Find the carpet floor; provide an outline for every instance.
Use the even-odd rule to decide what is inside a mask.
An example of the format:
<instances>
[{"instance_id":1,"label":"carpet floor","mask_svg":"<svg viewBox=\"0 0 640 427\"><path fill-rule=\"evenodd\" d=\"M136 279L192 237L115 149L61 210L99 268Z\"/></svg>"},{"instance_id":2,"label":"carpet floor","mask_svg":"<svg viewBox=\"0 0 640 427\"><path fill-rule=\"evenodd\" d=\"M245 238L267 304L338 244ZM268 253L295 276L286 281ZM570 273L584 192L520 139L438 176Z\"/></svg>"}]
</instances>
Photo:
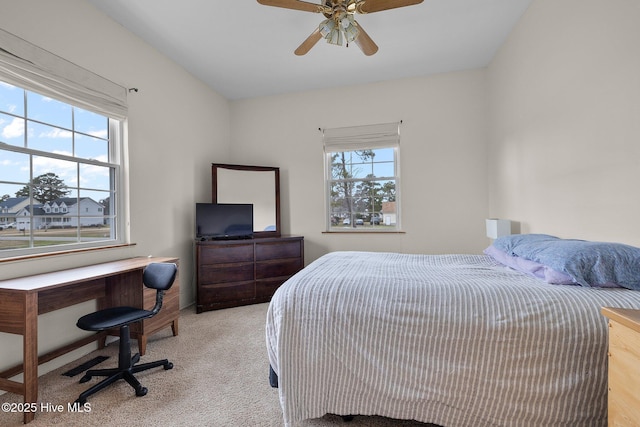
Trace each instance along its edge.
<instances>
[{"instance_id":1,"label":"carpet floor","mask_svg":"<svg viewBox=\"0 0 640 427\"><path fill-rule=\"evenodd\" d=\"M269 387L264 327L268 303L195 314L194 307L183 309L180 314L179 335L173 338L170 327L155 334L148 341L146 354L140 362L167 358L174 363L174 368L166 371L160 368L136 374L141 383L148 388L148 395L137 398L132 388L124 381L120 381L88 398L88 409L83 412L68 411L68 404L74 402L80 393L99 381L97 377L84 384L78 384L82 374L70 378L62 374L98 356L110 356L107 360L97 365L94 369L114 367L118 361L117 341L40 377L39 403L35 418L29 425L35 427L58 425L65 426L119 426L132 425L193 426L283 426L283 421L277 390ZM327 415L321 418L302 421L295 427L326 427L333 426L354 427L429 426L418 422L396 420L380 417L357 416L347 424L339 416ZM22 426L22 414L4 411L0 415L0 426ZM0 403L22 403L22 396L7 393L0 396ZM133 340L133 352L138 348Z\"/></svg>"}]
</instances>

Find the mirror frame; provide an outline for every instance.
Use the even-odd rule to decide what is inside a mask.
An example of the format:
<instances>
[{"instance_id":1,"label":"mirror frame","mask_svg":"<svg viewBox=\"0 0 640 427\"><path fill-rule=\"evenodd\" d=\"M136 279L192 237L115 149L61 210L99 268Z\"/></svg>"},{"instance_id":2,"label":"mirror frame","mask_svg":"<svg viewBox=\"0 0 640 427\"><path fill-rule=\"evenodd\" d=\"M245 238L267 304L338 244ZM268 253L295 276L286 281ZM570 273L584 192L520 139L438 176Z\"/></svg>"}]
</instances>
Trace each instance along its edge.
<instances>
[{"instance_id":1,"label":"mirror frame","mask_svg":"<svg viewBox=\"0 0 640 427\"><path fill-rule=\"evenodd\" d=\"M258 166L241 165L233 164L212 163L212 203L217 203L218 181L218 169L227 169L250 172L263 172L274 171L275 191L274 190L275 203L275 231L254 231L253 235L255 238L272 237L281 237L280 202L280 172L278 167Z\"/></svg>"}]
</instances>

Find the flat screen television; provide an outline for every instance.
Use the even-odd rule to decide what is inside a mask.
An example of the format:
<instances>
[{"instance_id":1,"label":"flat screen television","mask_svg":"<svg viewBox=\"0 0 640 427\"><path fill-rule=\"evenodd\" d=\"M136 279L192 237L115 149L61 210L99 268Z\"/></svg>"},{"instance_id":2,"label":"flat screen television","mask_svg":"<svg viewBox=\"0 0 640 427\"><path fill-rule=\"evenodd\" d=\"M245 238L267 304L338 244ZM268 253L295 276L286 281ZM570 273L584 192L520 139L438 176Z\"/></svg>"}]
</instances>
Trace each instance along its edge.
<instances>
[{"instance_id":1,"label":"flat screen television","mask_svg":"<svg viewBox=\"0 0 640 427\"><path fill-rule=\"evenodd\" d=\"M203 239L240 239L253 237L253 204L226 204L204 203L196 203L196 238Z\"/></svg>"}]
</instances>

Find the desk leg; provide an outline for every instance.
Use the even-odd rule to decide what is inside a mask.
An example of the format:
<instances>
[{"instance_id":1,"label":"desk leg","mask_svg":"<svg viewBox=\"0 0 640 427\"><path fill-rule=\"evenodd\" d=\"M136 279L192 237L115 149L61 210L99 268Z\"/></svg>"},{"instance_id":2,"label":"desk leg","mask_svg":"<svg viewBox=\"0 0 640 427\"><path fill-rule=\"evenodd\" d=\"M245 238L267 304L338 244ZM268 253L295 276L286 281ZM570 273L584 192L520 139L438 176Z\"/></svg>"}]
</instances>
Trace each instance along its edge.
<instances>
[{"instance_id":1,"label":"desk leg","mask_svg":"<svg viewBox=\"0 0 640 427\"><path fill-rule=\"evenodd\" d=\"M172 328L172 332L173 336L177 336L178 334L178 320L176 317L175 321L174 319L171 326Z\"/></svg>"},{"instance_id":2,"label":"desk leg","mask_svg":"<svg viewBox=\"0 0 640 427\"><path fill-rule=\"evenodd\" d=\"M147 339L147 335L145 334L141 334L138 339L139 351L140 356L144 356L146 353Z\"/></svg>"},{"instance_id":3,"label":"desk leg","mask_svg":"<svg viewBox=\"0 0 640 427\"><path fill-rule=\"evenodd\" d=\"M23 338L23 364L24 403L37 403L38 397L38 351L37 347L38 339L37 333L38 309L38 294L29 292L25 294L25 318ZM24 412L24 423L28 423L34 419L35 412L32 411L28 412Z\"/></svg>"},{"instance_id":4,"label":"desk leg","mask_svg":"<svg viewBox=\"0 0 640 427\"><path fill-rule=\"evenodd\" d=\"M98 349L104 349L106 346L106 342L107 336L108 335L104 334L98 339Z\"/></svg>"},{"instance_id":5,"label":"desk leg","mask_svg":"<svg viewBox=\"0 0 640 427\"><path fill-rule=\"evenodd\" d=\"M138 344L138 351L141 357L146 354L146 350L148 339L147 340L149 334L140 334L136 337ZM172 332L173 336L177 336L179 331L178 330L178 320L176 317L171 323Z\"/></svg>"}]
</instances>

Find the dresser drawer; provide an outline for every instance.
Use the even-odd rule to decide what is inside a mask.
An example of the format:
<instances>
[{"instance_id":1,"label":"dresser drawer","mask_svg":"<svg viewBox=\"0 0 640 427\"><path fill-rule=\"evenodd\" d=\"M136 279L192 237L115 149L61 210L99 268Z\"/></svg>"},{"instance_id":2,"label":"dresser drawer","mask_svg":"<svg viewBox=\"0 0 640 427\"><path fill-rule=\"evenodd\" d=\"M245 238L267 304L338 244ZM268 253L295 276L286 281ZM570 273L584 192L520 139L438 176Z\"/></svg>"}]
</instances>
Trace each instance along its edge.
<instances>
[{"instance_id":1,"label":"dresser drawer","mask_svg":"<svg viewBox=\"0 0 640 427\"><path fill-rule=\"evenodd\" d=\"M256 263L256 279L260 279L274 277L290 276L299 271L302 267L302 259L287 259L289 260L267 261Z\"/></svg>"},{"instance_id":2,"label":"dresser drawer","mask_svg":"<svg viewBox=\"0 0 640 427\"><path fill-rule=\"evenodd\" d=\"M241 263L239 264L228 264L223 266L209 265L200 266L198 273L198 282L202 284L224 283L231 282L254 280L254 263Z\"/></svg>"},{"instance_id":3,"label":"dresser drawer","mask_svg":"<svg viewBox=\"0 0 640 427\"><path fill-rule=\"evenodd\" d=\"M204 284L199 286L198 291L198 302L202 305L207 305L237 300L252 299L256 296L254 281L249 281L247 282L224 283L212 284Z\"/></svg>"},{"instance_id":4,"label":"dresser drawer","mask_svg":"<svg viewBox=\"0 0 640 427\"><path fill-rule=\"evenodd\" d=\"M259 280L256 283L256 291L257 297L264 301L268 301L272 297L275 292L289 277L279 277L277 278L271 278Z\"/></svg>"},{"instance_id":5,"label":"dresser drawer","mask_svg":"<svg viewBox=\"0 0 640 427\"><path fill-rule=\"evenodd\" d=\"M297 240L293 240L291 241L256 243L256 261L289 258L301 258L301 242Z\"/></svg>"},{"instance_id":6,"label":"dresser drawer","mask_svg":"<svg viewBox=\"0 0 640 427\"><path fill-rule=\"evenodd\" d=\"M210 246L202 245L198 247L199 252L198 265L217 264L222 264L232 262L252 262L254 258L253 244L242 244L240 245L215 245Z\"/></svg>"}]
</instances>

